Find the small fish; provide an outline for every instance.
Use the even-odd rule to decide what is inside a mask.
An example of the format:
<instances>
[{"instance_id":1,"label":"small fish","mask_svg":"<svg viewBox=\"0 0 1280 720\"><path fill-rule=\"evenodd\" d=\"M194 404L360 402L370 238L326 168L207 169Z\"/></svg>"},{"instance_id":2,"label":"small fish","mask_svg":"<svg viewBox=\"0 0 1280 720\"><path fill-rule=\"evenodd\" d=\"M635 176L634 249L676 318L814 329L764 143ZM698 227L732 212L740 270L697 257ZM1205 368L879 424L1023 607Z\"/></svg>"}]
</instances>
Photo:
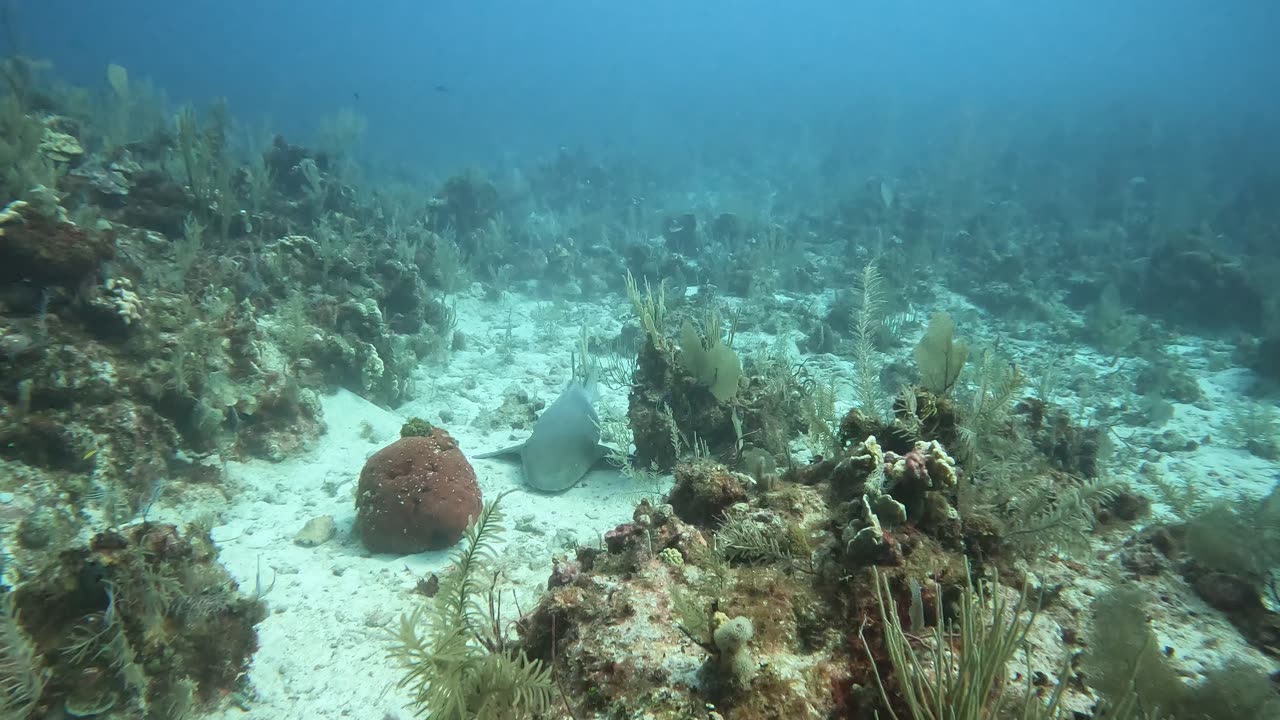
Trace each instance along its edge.
<instances>
[{"instance_id":1,"label":"small fish","mask_svg":"<svg viewBox=\"0 0 1280 720\"><path fill-rule=\"evenodd\" d=\"M82 460L86 460L91 458L95 456L98 452L98 448L93 448L87 452L82 456Z\"/></svg>"},{"instance_id":2,"label":"small fish","mask_svg":"<svg viewBox=\"0 0 1280 720\"><path fill-rule=\"evenodd\" d=\"M361 97L360 93L358 91L354 91L353 93L352 91L352 97L354 101L360 101Z\"/></svg>"},{"instance_id":3,"label":"small fish","mask_svg":"<svg viewBox=\"0 0 1280 720\"><path fill-rule=\"evenodd\" d=\"M446 94L450 92L448 86L442 84L438 84L433 87L435 92L440 93L446 93Z\"/></svg>"}]
</instances>

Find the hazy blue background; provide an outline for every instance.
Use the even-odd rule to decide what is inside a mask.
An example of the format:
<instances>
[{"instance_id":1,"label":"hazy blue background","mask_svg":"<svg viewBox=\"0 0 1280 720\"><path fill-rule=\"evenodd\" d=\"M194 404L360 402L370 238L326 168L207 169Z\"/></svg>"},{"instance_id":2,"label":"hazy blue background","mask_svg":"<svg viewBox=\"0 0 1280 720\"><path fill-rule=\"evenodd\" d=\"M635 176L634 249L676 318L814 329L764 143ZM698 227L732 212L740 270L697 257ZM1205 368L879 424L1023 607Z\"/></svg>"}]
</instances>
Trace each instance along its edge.
<instances>
[{"instance_id":1,"label":"hazy blue background","mask_svg":"<svg viewBox=\"0 0 1280 720\"><path fill-rule=\"evenodd\" d=\"M176 101L199 102L225 95L236 117L269 116L273 129L304 138L321 117L349 105L369 118L369 151L456 165L490 163L506 154L545 153L559 144L630 147L711 141L746 145L857 131L849 119L874 115L894 126L897 140L927 135L934 123L950 122L968 107L990 118L1010 114L1104 111L1110 105L1153 104L1168 118L1213 122L1259 121L1276 116L1280 2L1161 0L904 2L840 0L789 2L665 0L556 2L265 0L12 0L15 33L25 54L53 59L61 74L78 83L101 86L108 61L126 66L134 77L150 77Z\"/></svg>"}]
</instances>

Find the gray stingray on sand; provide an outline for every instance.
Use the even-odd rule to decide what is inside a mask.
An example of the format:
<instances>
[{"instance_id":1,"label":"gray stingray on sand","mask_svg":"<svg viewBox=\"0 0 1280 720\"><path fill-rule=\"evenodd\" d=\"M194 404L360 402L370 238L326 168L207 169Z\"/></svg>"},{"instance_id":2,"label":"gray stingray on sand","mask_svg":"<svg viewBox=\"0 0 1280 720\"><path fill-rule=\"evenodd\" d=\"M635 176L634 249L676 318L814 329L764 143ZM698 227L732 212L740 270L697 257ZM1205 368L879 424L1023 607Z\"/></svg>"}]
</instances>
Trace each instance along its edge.
<instances>
[{"instance_id":1,"label":"gray stingray on sand","mask_svg":"<svg viewBox=\"0 0 1280 720\"><path fill-rule=\"evenodd\" d=\"M595 367L591 364L582 378L575 367L572 379L557 399L544 411L535 424L530 437L523 443L496 451L474 455L478 459L514 454L520 455L524 482L536 490L553 493L566 490L577 484L595 464L605 457L607 450L600 443L600 426L594 405L598 397Z\"/></svg>"}]
</instances>

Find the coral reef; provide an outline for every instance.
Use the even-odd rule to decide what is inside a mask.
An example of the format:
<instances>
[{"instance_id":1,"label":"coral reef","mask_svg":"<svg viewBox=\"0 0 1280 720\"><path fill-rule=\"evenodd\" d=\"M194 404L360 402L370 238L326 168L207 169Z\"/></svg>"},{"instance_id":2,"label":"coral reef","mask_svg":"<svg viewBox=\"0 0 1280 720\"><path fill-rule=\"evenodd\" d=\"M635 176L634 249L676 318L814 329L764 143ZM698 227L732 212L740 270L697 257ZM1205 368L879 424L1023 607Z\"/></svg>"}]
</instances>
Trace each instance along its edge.
<instances>
[{"instance_id":1,"label":"coral reef","mask_svg":"<svg viewBox=\"0 0 1280 720\"><path fill-rule=\"evenodd\" d=\"M456 138L432 136L426 158L349 108L320 124L314 142L249 130L224 101L172 108L140 75L110 64L94 89L69 86L45 62L13 55L0 63L0 717L181 717L243 700L268 586L244 596L219 561L207 524L271 517L245 508L271 496L303 496L273 550L333 560L332 578L377 554L455 549L448 568L414 569L417 595L390 640L410 708L431 718L936 718L1270 718L1277 714L1273 672L1280 653L1280 543L1276 385L1280 378L1280 271L1275 242L1280 194L1271 139L1238 107L1223 125L1158 113L1140 97L1112 107L1017 112L911 113L909 153L899 150L860 113L832 127L791 106L783 112L806 127L805 141L734 145L753 133L707 141L691 132L671 154L590 141L480 171L442 167L434 149ZM535 427L568 345L606 358L598 429L625 478L596 476L506 527L456 440ZM321 395L341 391L368 411L357 434L373 447L400 422L373 413L407 410L398 440L369 456L355 490L355 529L367 553L344 541L339 491L354 475L348 444L316 483L308 453L328 430ZM147 519L174 516L217 515L185 529ZM390 616L380 596L363 625L379 628Z\"/></svg>"},{"instance_id":2,"label":"coral reef","mask_svg":"<svg viewBox=\"0 0 1280 720\"><path fill-rule=\"evenodd\" d=\"M881 565L903 588L907 577L933 577L952 588L966 576L959 554L925 529L918 511L881 524L865 503L871 482L899 492L914 505L918 496L954 492L955 469L939 446L922 443L905 456L883 453L871 438L821 465L826 471L789 474L798 484L785 482L770 491L755 486L750 494L728 469L705 460L679 464L670 504L640 503L633 520L604 535L604 548L579 548L573 574L551 580L548 593L523 623L524 645L533 656L556 666L570 698L582 698L581 712L613 717L624 707L654 717L686 717L695 707L712 706L726 717L870 717L877 700L865 691L870 665L855 639L838 628L859 627L867 606L868 568ZM860 551L859 532L874 526L877 554Z\"/></svg>"},{"instance_id":3,"label":"coral reef","mask_svg":"<svg viewBox=\"0 0 1280 720\"><path fill-rule=\"evenodd\" d=\"M669 471L683 450L705 448L706 454L726 460L736 458L745 448L744 437L754 436L754 444L775 457L789 454L788 440L802 425L800 387L793 368L780 361L772 362L743 377L739 358L732 349L733 330L722 340L721 318L712 298L702 321L702 337L686 319L678 344L663 334L667 311L663 287L641 293L632 277L627 278L631 299L645 333L629 388L628 421L635 443L635 466Z\"/></svg>"}]
</instances>

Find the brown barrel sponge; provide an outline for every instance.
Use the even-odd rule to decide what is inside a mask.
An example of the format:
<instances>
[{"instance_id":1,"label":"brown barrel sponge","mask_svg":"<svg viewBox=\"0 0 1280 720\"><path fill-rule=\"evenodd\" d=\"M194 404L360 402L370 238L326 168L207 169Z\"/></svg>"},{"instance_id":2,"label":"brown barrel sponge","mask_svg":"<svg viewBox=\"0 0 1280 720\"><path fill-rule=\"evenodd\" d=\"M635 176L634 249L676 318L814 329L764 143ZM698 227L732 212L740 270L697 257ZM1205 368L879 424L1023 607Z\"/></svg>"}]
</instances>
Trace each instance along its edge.
<instances>
[{"instance_id":1,"label":"brown barrel sponge","mask_svg":"<svg viewBox=\"0 0 1280 720\"><path fill-rule=\"evenodd\" d=\"M402 438L377 452L369 458L361 472L356 498L356 529L368 550L380 553L408 554L451 547L461 538L469 522L482 511L481 493L472 467L452 437L442 429L434 428L429 435Z\"/></svg>"}]
</instances>

